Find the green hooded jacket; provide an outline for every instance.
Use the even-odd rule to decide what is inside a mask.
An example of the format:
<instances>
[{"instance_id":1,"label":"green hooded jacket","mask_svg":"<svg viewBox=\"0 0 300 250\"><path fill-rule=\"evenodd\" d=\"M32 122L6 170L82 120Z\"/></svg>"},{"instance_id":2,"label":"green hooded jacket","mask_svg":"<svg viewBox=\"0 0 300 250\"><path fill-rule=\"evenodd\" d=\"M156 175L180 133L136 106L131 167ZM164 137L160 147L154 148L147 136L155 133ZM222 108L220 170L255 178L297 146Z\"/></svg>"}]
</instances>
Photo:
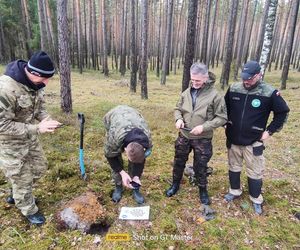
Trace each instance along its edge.
<instances>
[{"instance_id":1,"label":"green hooded jacket","mask_svg":"<svg viewBox=\"0 0 300 250\"><path fill-rule=\"evenodd\" d=\"M204 138L211 139L213 136L213 129L217 128L224 125L227 120L227 115L225 102L224 97L222 97L214 87L215 79L215 75L209 71L209 79L205 85L198 91L194 108L192 104L191 86L184 91L181 95L174 112L175 120L182 119L184 122L186 128L192 129L199 125L203 125L203 132L199 135L193 135L188 132L190 131L181 130L182 135L189 139L195 139Z\"/></svg>"}]
</instances>

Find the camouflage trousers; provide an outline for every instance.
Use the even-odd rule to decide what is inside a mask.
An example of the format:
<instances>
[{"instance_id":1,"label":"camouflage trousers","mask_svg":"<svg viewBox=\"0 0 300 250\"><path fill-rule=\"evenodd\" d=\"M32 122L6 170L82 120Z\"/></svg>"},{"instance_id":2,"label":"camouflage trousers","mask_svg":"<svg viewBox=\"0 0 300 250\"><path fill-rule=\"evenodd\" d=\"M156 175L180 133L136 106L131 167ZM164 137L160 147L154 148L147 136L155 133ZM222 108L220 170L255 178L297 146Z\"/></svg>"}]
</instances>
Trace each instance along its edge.
<instances>
[{"instance_id":1,"label":"camouflage trousers","mask_svg":"<svg viewBox=\"0 0 300 250\"><path fill-rule=\"evenodd\" d=\"M195 176L198 186L202 187L206 187L207 183L207 176L206 172L207 168L207 164L212 156L212 146L211 139L204 139L206 138L198 139L188 139L183 136L180 133L175 143L175 153L173 171L173 182L180 182L182 178L186 162L187 162L190 153L193 149L194 156L193 165Z\"/></svg>"},{"instance_id":2,"label":"camouflage trousers","mask_svg":"<svg viewBox=\"0 0 300 250\"><path fill-rule=\"evenodd\" d=\"M34 214L38 211L38 207L36 206L32 192L32 186L33 182L41 177L47 169L47 162L37 136L31 136L30 139L21 139L0 140L0 168L6 177L10 182L12 186L12 192L16 207L21 210L21 213L26 216Z\"/></svg>"}]
</instances>

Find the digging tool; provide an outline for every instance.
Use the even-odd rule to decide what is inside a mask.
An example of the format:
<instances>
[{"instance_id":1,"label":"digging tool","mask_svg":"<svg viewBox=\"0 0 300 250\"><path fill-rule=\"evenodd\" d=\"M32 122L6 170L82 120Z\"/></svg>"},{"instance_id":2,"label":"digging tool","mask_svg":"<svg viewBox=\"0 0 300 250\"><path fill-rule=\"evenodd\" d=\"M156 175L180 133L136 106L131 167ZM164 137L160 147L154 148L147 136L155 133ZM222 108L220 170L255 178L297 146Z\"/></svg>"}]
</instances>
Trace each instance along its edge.
<instances>
[{"instance_id":1,"label":"digging tool","mask_svg":"<svg viewBox=\"0 0 300 250\"><path fill-rule=\"evenodd\" d=\"M87 177L85 172L84 159L83 141L84 132L84 128L85 118L83 113L78 113L78 118L80 125L80 139L79 156L79 161L80 165L81 177L83 180L86 180Z\"/></svg>"}]
</instances>

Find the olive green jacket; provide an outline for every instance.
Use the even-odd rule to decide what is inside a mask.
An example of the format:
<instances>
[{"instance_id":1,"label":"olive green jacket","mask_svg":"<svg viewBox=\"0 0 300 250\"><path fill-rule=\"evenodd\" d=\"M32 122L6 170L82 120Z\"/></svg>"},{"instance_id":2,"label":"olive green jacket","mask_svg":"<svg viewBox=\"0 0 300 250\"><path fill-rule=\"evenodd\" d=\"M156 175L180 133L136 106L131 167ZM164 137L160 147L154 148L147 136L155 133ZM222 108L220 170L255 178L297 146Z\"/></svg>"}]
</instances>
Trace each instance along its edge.
<instances>
[{"instance_id":1,"label":"olive green jacket","mask_svg":"<svg viewBox=\"0 0 300 250\"><path fill-rule=\"evenodd\" d=\"M198 92L194 109L193 110L191 91L191 86L184 91L181 95L174 112L175 120L181 119L184 121L185 127L192 129L199 125L203 125L203 132L199 135L193 135L188 132L190 131L181 130L181 132L186 138L193 139L204 138L211 139L213 136L213 129L217 128L224 125L227 120L227 116L226 107L224 99L217 91L214 87L215 79L215 75L209 71L209 79L205 85Z\"/></svg>"}]
</instances>

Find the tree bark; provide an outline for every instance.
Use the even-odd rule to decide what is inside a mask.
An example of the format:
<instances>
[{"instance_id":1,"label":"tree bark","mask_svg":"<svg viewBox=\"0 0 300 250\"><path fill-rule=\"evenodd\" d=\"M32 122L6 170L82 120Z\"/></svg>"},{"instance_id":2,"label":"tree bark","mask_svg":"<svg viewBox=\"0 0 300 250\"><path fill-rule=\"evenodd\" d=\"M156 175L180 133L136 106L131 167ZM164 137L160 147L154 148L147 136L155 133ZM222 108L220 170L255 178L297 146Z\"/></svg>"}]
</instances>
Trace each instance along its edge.
<instances>
[{"instance_id":1,"label":"tree bark","mask_svg":"<svg viewBox=\"0 0 300 250\"><path fill-rule=\"evenodd\" d=\"M59 75L60 73L61 95L61 108L63 112L68 113L72 113L72 101L71 88L70 65L69 39L69 33L67 15L67 0L57 0L57 13L58 35L58 45L60 70Z\"/></svg>"},{"instance_id":2,"label":"tree bark","mask_svg":"<svg viewBox=\"0 0 300 250\"><path fill-rule=\"evenodd\" d=\"M136 15L135 8L135 1L137 0L131 0L131 24L130 41L131 47L130 45L131 59L131 70L130 87L130 91L134 93L136 92L137 78L137 64L136 45L136 31L135 24L136 20L135 15Z\"/></svg>"},{"instance_id":3,"label":"tree bark","mask_svg":"<svg viewBox=\"0 0 300 250\"><path fill-rule=\"evenodd\" d=\"M40 29L40 36L41 48L42 50L47 51L49 50L48 45L48 43L46 33L47 33L46 30L45 16L45 12L44 7L43 0L37 0L38 6L39 25Z\"/></svg>"},{"instance_id":4,"label":"tree bark","mask_svg":"<svg viewBox=\"0 0 300 250\"><path fill-rule=\"evenodd\" d=\"M107 22L106 18L107 14L106 4L106 0L102 0L102 24L103 42L103 63L102 61L103 72L105 76L108 76L109 71L108 67L107 58L108 54L107 43Z\"/></svg>"},{"instance_id":5,"label":"tree bark","mask_svg":"<svg viewBox=\"0 0 300 250\"><path fill-rule=\"evenodd\" d=\"M29 12L28 14L27 0L21 0L22 19L23 27L24 27L23 29L25 40L25 46L27 58L30 58L32 54L31 48L30 47L29 42L32 38L32 34L31 30Z\"/></svg>"},{"instance_id":6,"label":"tree bark","mask_svg":"<svg viewBox=\"0 0 300 250\"><path fill-rule=\"evenodd\" d=\"M223 61L223 65L221 77L220 81L222 89L224 89L226 85L227 86L228 86L230 71L232 59L233 44L234 38L234 34L236 22L238 4L238 0L232 0L231 3L230 10L230 14L228 22L228 27L226 39L226 48L225 57Z\"/></svg>"},{"instance_id":7,"label":"tree bark","mask_svg":"<svg viewBox=\"0 0 300 250\"><path fill-rule=\"evenodd\" d=\"M161 85L165 85L166 83L166 75L168 70L170 57L171 38L172 23L173 15L173 9L174 1L172 0L168 0L168 6L167 25L167 29L166 33L164 50L163 63L161 78Z\"/></svg>"},{"instance_id":8,"label":"tree bark","mask_svg":"<svg viewBox=\"0 0 300 250\"><path fill-rule=\"evenodd\" d=\"M243 0L242 7L241 20L239 29L239 33L237 46L236 51L237 49L237 54L235 66L234 75L234 79L237 80L238 72L241 65L242 58L243 54L243 45L245 41L245 35L246 31L245 30L246 26L246 22L248 13L249 0Z\"/></svg>"},{"instance_id":9,"label":"tree bark","mask_svg":"<svg viewBox=\"0 0 300 250\"><path fill-rule=\"evenodd\" d=\"M148 99L147 79L147 70L148 62L147 64L148 55L147 51L148 33L148 1L146 0L142 0L141 4L141 8L142 16L141 14L142 21L142 25L141 36L142 34L141 41L141 72L140 70L141 78L140 76L141 82L141 98L144 99Z\"/></svg>"},{"instance_id":10,"label":"tree bark","mask_svg":"<svg viewBox=\"0 0 300 250\"><path fill-rule=\"evenodd\" d=\"M272 49L273 33L275 23L278 0L270 0L266 23L264 38L261 56L259 61L261 68L262 75L264 76L266 68L267 68L269 61L271 50Z\"/></svg>"},{"instance_id":11,"label":"tree bark","mask_svg":"<svg viewBox=\"0 0 300 250\"><path fill-rule=\"evenodd\" d=\"M194 54L195 50L194 49L196 29L196 24L198 8L198 1L196 0L189 0L188 9L188 20L186 36L185 58L184 61L183 77L182 84L182 92L186 89L188 88L190 79L190 68L193 63Z\"/></svg>"},{"instance_id":12,"label":"tree bark","mask_svg":"<svg viewBox=\"0 0 300 250\"><path fill-rule=\"evenodd\" d=\"M256 49L255 60L258 61L261 56L261 52L263 44L265 31L266 26L266 22L268 14L268 10L270 5L270 1L272 0L266 0L265 3L263 16L258 39L257 47Z\"/></svg>"},{"instance_id":13,"label":"tree bark","mask_svg":"<svg viewBox=\"0 0 300 250\"><path fill-rule=\"evenodd\" d=\"M290 21L289 25L288 30L287 44L285 53L284 64L281 77L281 89L286 89L286 82L288 78L288 76L290 61L293 44L295 31L297 19L299 8L299 4L300 0L292 0L292 4L291 11Z\"/></svg>"}]
</instances>

